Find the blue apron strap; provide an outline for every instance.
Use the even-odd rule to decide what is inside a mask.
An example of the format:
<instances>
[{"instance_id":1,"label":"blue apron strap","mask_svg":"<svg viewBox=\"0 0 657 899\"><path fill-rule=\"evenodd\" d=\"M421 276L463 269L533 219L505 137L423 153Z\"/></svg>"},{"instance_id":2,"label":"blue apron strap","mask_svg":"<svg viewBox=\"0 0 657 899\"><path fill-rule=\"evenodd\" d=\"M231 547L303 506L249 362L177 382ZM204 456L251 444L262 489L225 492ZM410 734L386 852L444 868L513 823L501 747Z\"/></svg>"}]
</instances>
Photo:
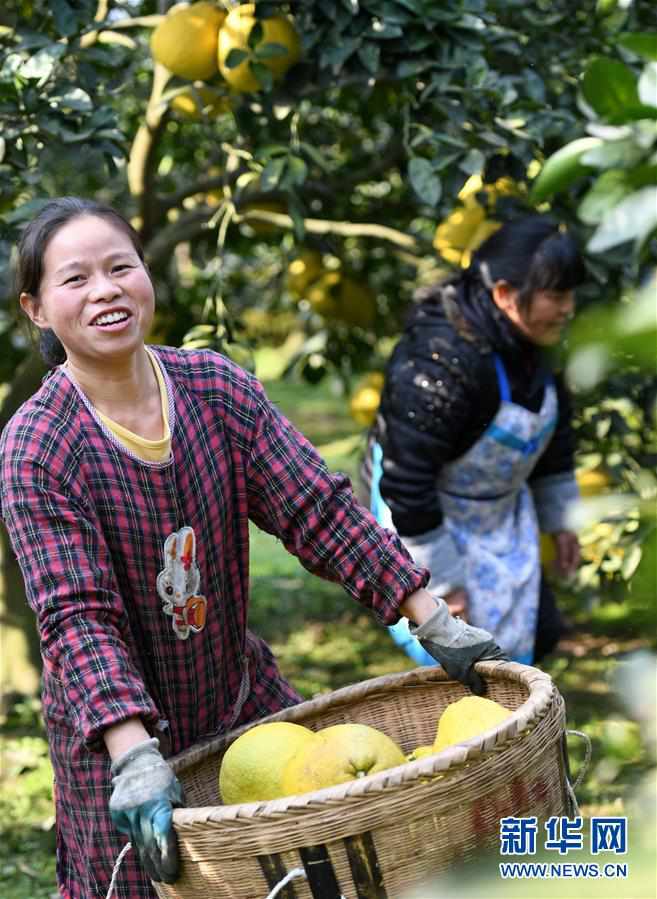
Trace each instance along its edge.
<instances>
[{"instance_id":1,"label":"blue apron strap","mask_svg":"<svg viewBox=\"0 0 657 899\"><path fill-rule=\"evenodd\" d=\"M383 499L380 493L380 483L383 471L382 465L383 457L382 447L376 441L372 443L371 451L372 465L370 495L370 510L380 525L383 521Z\"/></svg>"},{"instance_id":2,"label":"blue apron strap","mask_svg":"<svg viewBox=\"0 0 657 899\"><path fill-rule=\"evenodd\" d=\"M509 402L511 399L511 393L507 374L502 359L498 354L494 354L494 359L498 383L501 399L504 402Z\"/></svg>"}]
</instances>

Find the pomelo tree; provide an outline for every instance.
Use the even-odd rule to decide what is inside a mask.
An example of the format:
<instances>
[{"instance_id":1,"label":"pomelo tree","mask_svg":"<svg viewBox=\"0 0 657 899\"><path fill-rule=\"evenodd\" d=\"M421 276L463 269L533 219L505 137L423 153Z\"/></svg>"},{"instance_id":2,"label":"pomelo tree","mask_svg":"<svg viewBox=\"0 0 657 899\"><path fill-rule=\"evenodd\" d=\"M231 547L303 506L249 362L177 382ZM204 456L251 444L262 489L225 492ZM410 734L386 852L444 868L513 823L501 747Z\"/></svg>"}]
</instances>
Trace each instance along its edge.
<instances>
[{"instance_id":1,"label":"pomelo tree","mask_svg":"<svg viewBox=\"0 0 657 899\"><path fill-rule=\"evenodd\" d=\"M590 61L582 76L582 93L585 103L584 135L561 148L547 160L532 188L532 198L540 201L585 182L577 213L588 234L587 248L593 259L622 248L636 273L634 281L612 300L592 305L577 319L571 338L569 369L572 382L579 388L579 449L592 473L605 481L596 503L598 522L586 527L579 584L592 595L603 588L623 601L628 595L627 584L642 565L635 591L636 619L654 629L657 602L654 587L646 590L646 572L654 572L657 546L657 517L655 513L657 450L657 320L656 316L657 282L654 239L657 232L657 32L626 32L619 35L619 45L626 51L624 60L598 56ZM638 60L638 71L626 62Z\"/></svg>"},{"instance_id":2,"label":"pomelo tree","mask_svg":"<svg viewBox=\"0 0 657 899\"><path fill-rule=\"evenodd\" d=\"M43 368L17 325L7 271L11 247L21 226L45 197L69 192L97 196L120 207L139 228L157 287L159 308L153 340L217 347L248 366L251 347L262 341L279 345L280 371L295 370L312 383L334 374L346 388L367 372L379 368L402 324L414 288L463 261L492 223L534 208L529 188L546 157L582 134L582 75L597 57L610 57L638 75L642 62L619 38L657 31L657 12L647 1L579 5L563 0L462 0L444 5L428 0L326 0L245 4L205 2L185 6L134 0L35 3L19 0L0 11L0 174L0 266L3 270L0 313L0 380L6 383L0 426L37 384ZM589 299L611 299L636 278L639 264L622 246L590 259ZM588 226L576 212L593 179L588 173L565 193L553 192L548 200L555 214L586 237ZM25 628L18 580L5 547L4 568L11 620Z\"/></svg>"}]
</instances>

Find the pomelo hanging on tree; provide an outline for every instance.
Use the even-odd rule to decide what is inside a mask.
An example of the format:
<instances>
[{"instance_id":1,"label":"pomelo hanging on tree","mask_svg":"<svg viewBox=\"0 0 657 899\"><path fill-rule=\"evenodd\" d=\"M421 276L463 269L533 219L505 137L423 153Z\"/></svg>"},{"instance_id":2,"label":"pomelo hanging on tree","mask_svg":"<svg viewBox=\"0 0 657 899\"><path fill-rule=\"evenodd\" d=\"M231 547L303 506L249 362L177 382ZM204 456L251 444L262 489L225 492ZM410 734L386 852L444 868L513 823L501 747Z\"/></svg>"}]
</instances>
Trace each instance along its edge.
<instances>
[{"instance_id":1,"label":"pomelo hanging on tree","mask_svg":"<svg viewBox=\"0 0 657 899\"><path fill-rule=\"evenodd\" d=\"M219 31L227 15L213 3L201 1L190 5L172 8L153 32L150 44L153 58L175 75L191 80L206 80L216 74L218 69L217 52Z\"/></svg>"},{"instance_id":2,"label":"pomelo hanging on tree","mask_svg":"<svg viewBox=\"0 0 657 899\"><path fill-rule=\"evenodd\" d=\"M292 22L287 18L280 16L256 20L254 4L244 4L230 10L219 32L218 49L219 70L229 85L238 92L256 92L263 86L260 79L268 73L275 80L279 80L301 57L301 43ZM256 41L250 40L252 30L257 26L261 31L261 38ZM233 65L236 52L240 61Z\"/></svg>"}]
</instances>

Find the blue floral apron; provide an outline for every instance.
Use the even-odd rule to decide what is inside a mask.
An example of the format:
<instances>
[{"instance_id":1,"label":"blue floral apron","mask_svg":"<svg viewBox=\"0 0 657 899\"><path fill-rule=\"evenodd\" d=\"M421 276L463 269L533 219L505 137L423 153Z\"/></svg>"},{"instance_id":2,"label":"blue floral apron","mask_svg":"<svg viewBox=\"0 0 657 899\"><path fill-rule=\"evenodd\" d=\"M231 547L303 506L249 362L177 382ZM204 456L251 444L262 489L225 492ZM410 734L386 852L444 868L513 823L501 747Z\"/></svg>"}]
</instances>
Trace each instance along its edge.
<instances>
[{"instance_id":1,"label":"blue floral apron","mask_svg":"<svg viewBox=\"0 0 657 899\"><path fill-rule=\"evenodd\" d=\"M466 453L443 468L436 484L444 516L443 523L463 557L465 572L464 586L468 593L468 622L491 632L499 644L515 661L530 665L533 660L540 582L539 536L534 502L526 480L551 437L557 421L557 395L552 379L547 380L541 409L536 413L512 402L508 379L501 357L494 356L501 401L497 414L482 436ZM374 444L371 510L382 525L392 527L391 515L379 492L382 463L381 447ZM389 629L394 640L419 664L436 664L409 632L406 618Z\"/></svg>"}]
</instances>

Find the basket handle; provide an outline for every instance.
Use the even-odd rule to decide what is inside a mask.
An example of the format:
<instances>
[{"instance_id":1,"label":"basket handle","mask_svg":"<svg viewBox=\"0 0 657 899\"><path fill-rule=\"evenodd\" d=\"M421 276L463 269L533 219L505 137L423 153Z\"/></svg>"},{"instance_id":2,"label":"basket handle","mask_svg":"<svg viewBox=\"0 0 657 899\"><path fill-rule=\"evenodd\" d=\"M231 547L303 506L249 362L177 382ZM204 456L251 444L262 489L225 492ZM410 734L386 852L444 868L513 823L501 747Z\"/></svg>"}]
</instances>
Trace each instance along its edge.
<instances>
[{"instance_id":1,"label":"basket handle","mask_svg":"<svg viewBox=\"0 0 657 899\"><path fill-rule=\"evenodd\" d=\"M582 783L589 767L592 755L592 746L591 741L587 734L581 731L572 729L566 729L562 741L563 750L566 769L566 787L572 806L575 817L580 817L581 815L576 796L575 791ZM569 758L567 743L567 736L576 736L582 739L585 745L585 756L575 780L571 781Z\"/></svg>"}]
</instances>

